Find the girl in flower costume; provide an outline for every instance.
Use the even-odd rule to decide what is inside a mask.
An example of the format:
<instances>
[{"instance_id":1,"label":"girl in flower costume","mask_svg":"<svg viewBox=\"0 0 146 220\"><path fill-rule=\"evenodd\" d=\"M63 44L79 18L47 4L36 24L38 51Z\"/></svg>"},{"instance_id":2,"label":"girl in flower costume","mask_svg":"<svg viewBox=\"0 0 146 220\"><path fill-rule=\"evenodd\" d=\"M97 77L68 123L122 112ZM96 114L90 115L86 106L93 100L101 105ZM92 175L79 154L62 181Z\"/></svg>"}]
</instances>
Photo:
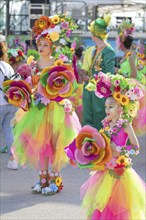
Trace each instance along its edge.
<instances>
[{"instance_id":1,"label":"girl in flower costume","mask_svg":"<svg viewBox=\"0 0 146 220\"><path fill-rule=\"evenodd\" d=\"M12 147L14 156L22 166L29 164L39 170L40 181L33 186L32 190L33 193L41 193L44 195L52 195L60 191L63 187L60 172L61 168L67 164L68 160L64 152L64 147L72 141L81 127L78 118L73 110L70 102L68 99L77 87L77 83L72 66L68 63L61 60L56 60L51 55L51 51L57 50L58 55L62 44L66 43L70 40L69 36L73 28L71 19L69 19L62 15L49 18L47 16L43 16L36 20L35 25L33 29L38 47L38 51L40 55L40 58L36 65L33 69L38 77L35 86L32 85L30 80L9 81L4 84L4 90L10 103L18 106L27 111L23 117L15 127L14 129L15 137L14 142ZM52 169L52 172L47 171L50 165Z\"/></svg>"},{"instance_id":2,"label":"girl in flower costume","mask_svg":"<svg viewBox=\"0 0 146 220\"><path fill-rule=\"evenodd\" d=\"M145 189L145 183L134 170L132 167L132 161L131 156L139 154L139 144L132 127L131 122L136 115L138 107L138 100L143 96L142 91L137 85L132 83L127 79L119 75L114 76L101 73L91 81L87 88L94 91L99 98L106 98L105 106L106 118L102 121L103 129L98 132L96 129L88 125L83 127L74 141L67 147L65 149L67 156L77 164L81 168L88 168L95 171L91 173L91 177L81 186L81 192L82 206L87 209L87 219L97 220L130 220L145 219L145 198L146 194ZM128 137L131 142L129 146L127 143Z\"/></svg>"}]
</instances>

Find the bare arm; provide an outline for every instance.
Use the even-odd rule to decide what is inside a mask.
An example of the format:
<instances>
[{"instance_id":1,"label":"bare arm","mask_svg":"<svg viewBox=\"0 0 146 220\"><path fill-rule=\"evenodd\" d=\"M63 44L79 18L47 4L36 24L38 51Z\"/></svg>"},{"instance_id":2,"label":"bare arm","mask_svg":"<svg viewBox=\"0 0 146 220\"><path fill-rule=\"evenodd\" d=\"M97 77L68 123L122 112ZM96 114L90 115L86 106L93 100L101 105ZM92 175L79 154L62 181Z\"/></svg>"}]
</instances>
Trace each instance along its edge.
<instances>
[{"instance_id":1,"label":"bare arm","mask_svg":"<svg viewBox=\"0 0 146 220\"><path fill-rule=\"evenodd\" d=\"M136 78L137 76L137 70L135 64L134 56L132 54L129 58L129 62L131 67L132 72L131 75L132 78Z\"/></svg>"},{"instance_id":2,"label":"bare arm","mask_svg":"<svg viewBox=\"0 0 146 220\"><path fill-rule=\"evenodd\" d=\"M128 135L129 139L131 143L131 145L135 146L136 148L136 145L139 149L139 143L134 131L132 126L130 123L124 130Z\"/></svg>"}]
</instances>

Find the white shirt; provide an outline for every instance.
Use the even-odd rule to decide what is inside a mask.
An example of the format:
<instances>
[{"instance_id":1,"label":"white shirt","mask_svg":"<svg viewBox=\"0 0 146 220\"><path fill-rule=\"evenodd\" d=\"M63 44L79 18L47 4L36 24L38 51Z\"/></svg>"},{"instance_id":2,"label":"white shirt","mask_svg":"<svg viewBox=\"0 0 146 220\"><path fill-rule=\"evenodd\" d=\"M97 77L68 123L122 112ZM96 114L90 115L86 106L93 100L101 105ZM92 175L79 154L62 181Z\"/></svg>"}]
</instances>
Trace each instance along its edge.
<instances>
[{"instance_id":1,"label":"white shirt","mask_svg":"<svg viewBox=\"0 0 146 220\"><path fill-rule=\"evenodd\" d=\"M12 67L7 63L4 61L0 61L0 88L3 89L3 85L2 84L4 80L4 76L4 75L6 76L9 78L13 75L14 75L14 71ZM4 99L4 95L3 91L0 90L0 105L5 105L9 103ZM1 71L2 69L2 73ZM3 72L4 74L3 76Z\"/></svg>"}]
</instances>

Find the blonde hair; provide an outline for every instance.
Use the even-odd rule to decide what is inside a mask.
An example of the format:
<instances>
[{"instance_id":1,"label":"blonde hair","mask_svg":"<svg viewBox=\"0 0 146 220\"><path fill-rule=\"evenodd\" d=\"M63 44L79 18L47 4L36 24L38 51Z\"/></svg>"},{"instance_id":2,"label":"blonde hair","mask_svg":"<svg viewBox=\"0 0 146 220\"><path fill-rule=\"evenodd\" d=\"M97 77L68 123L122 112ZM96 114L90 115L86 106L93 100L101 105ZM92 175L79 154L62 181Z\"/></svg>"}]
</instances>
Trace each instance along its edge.
<instances>
[{"instance_id":1,"label":"blonde hair","mask_svg":"<svg viewBox=\"0 0 146 220\"><path fill-rule=\"evenodd\" d=\"M7 48L7 44L4 42L0 42L0 60L3 61L7 62L8 64L8 59Z\"/></svg>"}]
</instances>

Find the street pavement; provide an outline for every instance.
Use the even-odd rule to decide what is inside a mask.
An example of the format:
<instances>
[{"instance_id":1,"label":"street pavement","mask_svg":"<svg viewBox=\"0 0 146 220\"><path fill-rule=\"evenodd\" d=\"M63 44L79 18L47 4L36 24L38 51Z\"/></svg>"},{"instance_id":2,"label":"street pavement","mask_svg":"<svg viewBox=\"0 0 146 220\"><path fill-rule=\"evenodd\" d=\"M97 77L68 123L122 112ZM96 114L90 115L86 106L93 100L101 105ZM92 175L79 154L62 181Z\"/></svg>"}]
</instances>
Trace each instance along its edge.
<instances>
[{"instance_id":1,"label":"street pavement","mask_svg":"<svg viewBox=\"0 0 146 220\"><path fill-rule=\"evenodd\" d=\"M1 209L1 220L85 220L85 210L82 210L81 205L79 194L80 187L84 181L88 178L89 170L81 170L78 168L72 167L69 165L63 169L61 173L63 177L64 189L59 193L55 195L51 196L35 195L31 193L31 187L38 179L38 175L37 171L31 168L21 168L20 166L18 170L9 170L6 166L9 158L7 153L0 155L1 161L0 185L1 195L1 201L0 205ZM140 137L139 140L141 146L141 150L139 155L133 159L134 163L133 167L140 176L146 181L146 137ZM2 144L2 138L0 143Z\"/></svg>"}]
</instances>

